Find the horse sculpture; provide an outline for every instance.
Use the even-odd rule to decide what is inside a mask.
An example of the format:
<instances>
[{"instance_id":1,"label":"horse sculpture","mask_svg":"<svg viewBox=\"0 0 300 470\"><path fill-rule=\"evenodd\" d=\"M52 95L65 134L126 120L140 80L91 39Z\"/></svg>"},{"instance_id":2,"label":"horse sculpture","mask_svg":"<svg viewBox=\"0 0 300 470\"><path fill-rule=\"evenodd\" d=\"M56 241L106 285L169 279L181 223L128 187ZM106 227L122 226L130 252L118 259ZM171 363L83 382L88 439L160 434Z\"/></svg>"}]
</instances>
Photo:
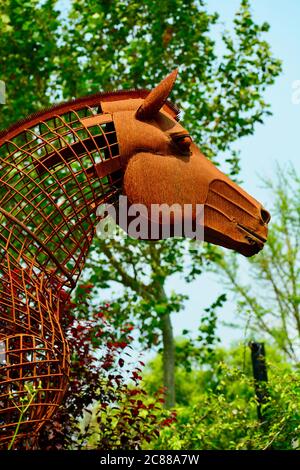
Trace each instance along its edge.
<instances>
[{"instance_id":1,"label":"horse sculpture","mask_svg":"<svg viewBox=\"0 0 300 470\"><path fill-rule=\"evenodd\" d=\"M97 206L106 202L114 204L120 194L126 195L130 204L139 203L149 207L154 203L204 205L204 235L206 241L232 249L246 256L251 256L263 248L267 235L267 226L270 216L262 206L221 172L204 156L178 121L178 109L167 99L178 73L174 71L150 92L144 90L122 91L92 95L55 106L31 116L0 133L0 216L1 220L0 247L1 264L0 303L0 446L5 447L17 432L17 440L35 439L44 422L51 417L61 402L68 382L69 362L68 346L61 327L64 305L76 283L81 272L95 231ZM21 403L27 392L26 384L40 385L25 415L20 419ZM189 215L195 222L195 210Z\"/></svg>"}]
</instances>

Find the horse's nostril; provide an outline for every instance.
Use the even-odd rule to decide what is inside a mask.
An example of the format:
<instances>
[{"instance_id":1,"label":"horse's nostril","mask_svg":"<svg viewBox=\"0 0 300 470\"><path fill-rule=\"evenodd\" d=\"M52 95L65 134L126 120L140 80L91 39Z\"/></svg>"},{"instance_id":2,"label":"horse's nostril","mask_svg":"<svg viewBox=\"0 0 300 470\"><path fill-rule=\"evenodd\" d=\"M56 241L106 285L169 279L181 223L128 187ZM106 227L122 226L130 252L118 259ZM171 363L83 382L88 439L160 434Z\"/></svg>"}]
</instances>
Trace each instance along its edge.
<instances>
[{"instance_id":1,"label":"horse's nostril","mask_svg":"<svg viewBox=\"0 0 300 470\"><path fill-rule=\"evenodd\" d=\"M268 224L271 218L271 217L268 211L263 208L261 208L261 215L262 221L266 224Z\"/></svg>"}]
</instances>

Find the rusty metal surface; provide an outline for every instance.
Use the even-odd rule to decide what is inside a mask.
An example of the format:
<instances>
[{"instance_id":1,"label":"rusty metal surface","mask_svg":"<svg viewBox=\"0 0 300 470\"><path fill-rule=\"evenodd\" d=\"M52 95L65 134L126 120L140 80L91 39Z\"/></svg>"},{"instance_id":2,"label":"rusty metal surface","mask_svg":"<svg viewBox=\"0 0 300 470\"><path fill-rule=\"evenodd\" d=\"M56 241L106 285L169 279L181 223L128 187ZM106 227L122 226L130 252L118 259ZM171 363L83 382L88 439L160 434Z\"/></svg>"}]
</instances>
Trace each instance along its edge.
<instances>
[{"instance_id":1,"label":"rusty metal surface","mask_svg":"<svg viewBox=\"0 0 300 470\"><path fill-rule=\"evenodd\" d=\"M67 385L69 370L69 349L61 327L63 308L75 286L83 266L95 231L96 209L100 203L113 202L120 191L123 175L118 143L112 114L103 112L101 105L133 101L141 102L150 93L146 90L130 90L95 94L57 105L28 117L14 124L8 129L0 132L0 386L0 448L6 448L15 434L18 440L31 445L45 421L50 418L61 402ZM164 106L173 117L177 117L178 109L168 101ZM33 389L35 399L29 400Z\"/></svg>"},{"instance_id":2,"label":"rusty metal surface","mask_svg":"<svg viewBox=\"0 0 300 470\"><path fill-rule=\"evenodd\" d=\"M95 98L95 104L91 102L87 105L81 101L79 106L70 104L69 109L61 114L55 110L46 116L25 123L6 135L0 148L0 216L1 222L0 247L0 446L5 448L12 438L20 419L21 409L29 401L28 386L37 388L36 395L20 423L17 439L33 439L61 402L67 383L69 368L69 349L61 328L60 317L63 306L78 278L94 233L95 221L95 208L99 202L111 197L118 191L120 180L116 165L109 169L109 162L118 160L118 145L113 124L108 116L102 120L92 118L99 113L99 98ZM102 174L99 164L105 160L106 165Z\"/></svg>"}]
</instances>

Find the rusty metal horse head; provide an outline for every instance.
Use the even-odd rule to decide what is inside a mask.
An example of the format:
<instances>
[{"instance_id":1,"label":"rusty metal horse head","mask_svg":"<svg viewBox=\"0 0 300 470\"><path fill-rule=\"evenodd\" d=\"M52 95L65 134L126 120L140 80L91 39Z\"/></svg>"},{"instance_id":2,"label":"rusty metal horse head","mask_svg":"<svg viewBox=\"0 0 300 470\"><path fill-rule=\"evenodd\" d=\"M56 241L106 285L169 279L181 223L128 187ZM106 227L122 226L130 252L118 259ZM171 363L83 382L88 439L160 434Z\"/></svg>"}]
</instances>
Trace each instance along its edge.
<instances>
[{"instance_id":1,"label":"rusty metal horse head","mask_svg":"<svg viewBox=\"0 0 300 470\"><path fill-rule=\"evenodd\" d=\"M267 225L271 217L260 203L248 194L213 165L201 152L188 133L164 105L175 81L177 70L164 79L144 100L132 100L121 106L120 102L106 103L102 106L105 112L111 113L117 132L122 162L125 169L123 190L131 204L144 204L148 209L149 218L151 215L151 204L179 205L182 209L185 205L190 205L195 209L188 216L195 220L197 204L204 205L204 236L206 241L232 249L247 256L251 256L261 250L267 238ZM182 210L172 218L174 224L181 222L175 218L184 216Z\"/></svg>"},{"instance_id":2,"label":"rusty metal horse head","mask_svg":"<svg viewBox=\"0 0 300 470\"><path fill-rule=\"evenodd\" d=\"M106 202L114 203L118 195L125 194L131 206L137 203L149 208L154 204L204 206L204 240L238 251L248 257L256 253L264 246L270 216L264 208L220 171L203 155L188 133L177 120L178 109L167 100L178 72L173 72L150 92L141 90L97 94L61 104L35 114L0 133L0 217L1 223L0 246L0 446L7 446L18 428L18 439L35 438L44 422L51 417L61 402L66 388L69 371L69 354L61 323L65 304L78 279L95 231L97 206ZM20 421L20 405L30 387L35 387L36 396ZM196 212L194 208L188 216L196 222ZM173 225L179 216L176 212L172 220Z\"/></svg>"}]
</instances>

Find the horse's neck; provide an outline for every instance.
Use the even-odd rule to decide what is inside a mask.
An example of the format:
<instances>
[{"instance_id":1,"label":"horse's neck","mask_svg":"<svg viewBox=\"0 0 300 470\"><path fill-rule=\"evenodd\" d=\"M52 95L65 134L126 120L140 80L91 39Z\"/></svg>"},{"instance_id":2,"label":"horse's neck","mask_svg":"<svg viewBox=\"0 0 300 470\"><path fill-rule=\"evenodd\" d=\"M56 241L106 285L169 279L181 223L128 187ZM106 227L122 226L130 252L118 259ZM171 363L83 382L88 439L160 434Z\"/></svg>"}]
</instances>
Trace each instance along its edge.
<instances>
[{"instance_id":1,"label":"horse's neck","mask_svg":"<svg viewBox=\"0 0 300 470\"><path fill-rule=\"evenodd\" d=\"M15 265L14 269L24 269L32 276L39 278L39 273L43 272L52 284L69 287L74 287L82 269L95 231L96 213L97 206L104 201L108 201L118 193L122 176L121 172L115 164L118 158L118 150L115 136L112 122L104 128L99 126L98 135L93 135L82 126L74 130L73 125L63 122L64 126L57 126L54 133L49 125L45 131L42 124L34 129L24 133L6 144L7 154L0 153L2 167L1 171L0 214L2 226L0 238L0 246L2 257L2 271L9 272L9 263Z\"/></svg>"}]
</instances>

